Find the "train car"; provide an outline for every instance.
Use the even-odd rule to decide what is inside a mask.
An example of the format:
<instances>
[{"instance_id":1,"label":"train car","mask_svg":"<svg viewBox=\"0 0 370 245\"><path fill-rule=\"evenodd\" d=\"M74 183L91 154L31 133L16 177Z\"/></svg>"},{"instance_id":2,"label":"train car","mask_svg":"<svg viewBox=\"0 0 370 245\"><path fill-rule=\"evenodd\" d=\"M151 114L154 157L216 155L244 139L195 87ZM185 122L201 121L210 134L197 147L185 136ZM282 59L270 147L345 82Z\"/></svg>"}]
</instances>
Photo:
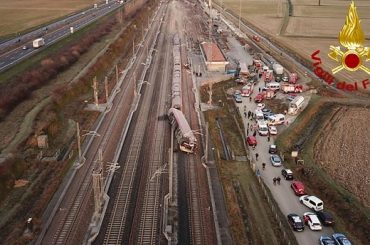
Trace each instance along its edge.
<instances>
[{"instance_id":1,"label":"train car","mask_svg":"<svg viewBox=\"0 0 370 245\"><path fill-rule=\"evenodd\" d=\"M172 88L171 94L172 100L171 108L177 108L175 109L181 110L182 106L181 87L181 78L182 80L181 73L181 60L180 43L180 39L178 34L175 34L173 38L173 63L174 61L173 67Z\"/></svg>"},{"instance_id":2,"label":"train car","mask_svg":"<svg viewBox=\"0 0 370 245\"><path fill-rule=\"evenodd\" d=\"M175 136L178 144L181 151L189 153L194 153L194 151L196 147L197 141L183 113L179 110L174 108L170 108L168 112L168 117L171 124L172 125L174 125L175 129Z\"/></svg>"}]
</instances>

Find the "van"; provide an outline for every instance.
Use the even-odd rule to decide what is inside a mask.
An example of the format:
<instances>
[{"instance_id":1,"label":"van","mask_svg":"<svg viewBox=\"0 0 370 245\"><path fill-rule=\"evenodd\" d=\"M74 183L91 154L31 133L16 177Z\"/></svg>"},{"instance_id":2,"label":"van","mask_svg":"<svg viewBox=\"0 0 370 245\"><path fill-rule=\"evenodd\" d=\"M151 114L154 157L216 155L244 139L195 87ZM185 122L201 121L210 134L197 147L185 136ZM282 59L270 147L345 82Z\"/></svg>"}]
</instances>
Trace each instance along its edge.
<instances>
[{"instance_id":1,"label":"van","mask_svg":"<svg viewBox=\"0 0 370 245\"><path fill-rule=\"evenodd\" d=\"M277 125L284 124L285 120L285 116L282 114L274 114L276 115L269 116L268 119L268 124L269 126L273 125Z\"/></svg>"},{"instance_id":2,"label":"van","mask_svg":"<svg viewBox=\"0 0 370 245\"><path fill-rule=\"evenodd\" d=\"M300 202L307 206L309 208L314 210L315 211L319 211L323 210L323 201L318 198L315 196L303 195L305 196L303 196L299 198Z\"/></svg>"},{"instance_id":3,"label":"van","mask_svg":"<svg viewBox=\"0 0 370 245\"><path fill-rule=\"evenodd\" d=\"M259 122L258 120L258 131L259 135L263 136L267 136L268 134L268 129L267 125L264 121L260 120Z\"/></svg>"},{"instance_id":4,"label":"van","mask_svg":"<svg viewBox=\"0 0 370 245\"><path fill-rule=\"evenodd\" d=\"M275 90L279 90L280 88L280 84L276 82L269 82L271 83L267 83L266 86L267 89Z\"/></svg>"}]
</instances>

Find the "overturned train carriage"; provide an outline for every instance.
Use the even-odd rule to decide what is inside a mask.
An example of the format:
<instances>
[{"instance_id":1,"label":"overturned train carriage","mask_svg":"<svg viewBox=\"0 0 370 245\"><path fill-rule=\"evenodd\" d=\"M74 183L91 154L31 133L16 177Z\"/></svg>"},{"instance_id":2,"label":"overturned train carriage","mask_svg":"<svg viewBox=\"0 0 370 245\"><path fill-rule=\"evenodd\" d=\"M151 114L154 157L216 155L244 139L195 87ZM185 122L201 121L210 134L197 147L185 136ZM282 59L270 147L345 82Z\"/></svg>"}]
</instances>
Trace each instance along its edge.
<instances>
[{"instance_id":1,"label":"overturned train carriage","mask_svg":"<svg viewBox=\"0 0 370 245\"><path fill-rule=\"evenodd\" d=\"M170 122L175 128L175 136L178 144L181 151L189 153L193 153L196 147L197 140L188 123L183 113L179 110L174 108L170 108L168 112L168 117Z\"/></svg>"}]
</instances>

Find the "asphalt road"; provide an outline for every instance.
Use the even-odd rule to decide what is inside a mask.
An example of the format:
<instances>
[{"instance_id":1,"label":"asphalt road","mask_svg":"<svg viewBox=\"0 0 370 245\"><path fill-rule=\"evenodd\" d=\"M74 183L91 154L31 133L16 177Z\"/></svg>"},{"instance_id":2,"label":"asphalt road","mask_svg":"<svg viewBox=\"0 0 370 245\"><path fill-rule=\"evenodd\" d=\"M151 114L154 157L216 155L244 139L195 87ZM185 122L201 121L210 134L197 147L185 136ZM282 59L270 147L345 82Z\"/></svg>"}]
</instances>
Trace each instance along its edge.
<instances>
[{"instance_id":1,"label":"asphalt road","mask_svg":"<svg viewBox=\"0 0 370 245\"><path fill-rule=\"evenodd\" d=\"M294 213L303 216L303 212L312 211L299 202L299 198L295 195L293 191L290 187L291 181L284 180L281 174L282 167L273 167L270 160L270 155L268 152L269 145L273 144L275 136L271 138L269 143L266 136L259 136L257 133L257 146L255 150L251 150L253 159L256 163L256 167L260 170L261 176L263 180L269 188L282 213L286 216L291 213ZM324 227L322 231L311 231L307 225L304 232L294 232L297 240L300 245L308 245L317 244L320 236L326 234L330 235L335 232L330 228ZM249 103L249 98L244 97L242 103L237 104L243 115L244 109L244 105L246 106L246 110L255 111L256 105L253 101ZM272 179L279 176L282 178L281 185L274 185ZM263 87L264 84L261 80L254 89L253 98L258 92L258 87ZM244 127L247 128L247 123L255 122L243 117ZM262 162L266 163L266 169L262 171ZM259 153L258 161L255 160L255 153ZM320 199L319 193L308 193L313 195L317 194ZM277 126L278 130L286 126ZM254 132L249 132L250 136ZM324 204L324 210L325 208L325 202Z\"/></svg>"},{"instance_id":2,"label":"asphalt road","mask_svg":"<svg viewBox=\"0 0 370 245\"><path fill-rule=\"evenodd\" d=\"M70 35L71 36L70 27L73 27L75 32L80 29L101 17L120 7L122 5L114 1L110 0L109 4L105 4L98 5L98 8L93 8L82 11L72 16L70 16L49 25L30 32L23 35L0 44L0 72L14 65L24 59L42 50L46 47L51 45L57 41ZM37 49L32 48L32 41L38 37L43 37L45 41L45 45ZM24 46L28 48L24 50L22 47Z\"/></svg>"}]
</instances>

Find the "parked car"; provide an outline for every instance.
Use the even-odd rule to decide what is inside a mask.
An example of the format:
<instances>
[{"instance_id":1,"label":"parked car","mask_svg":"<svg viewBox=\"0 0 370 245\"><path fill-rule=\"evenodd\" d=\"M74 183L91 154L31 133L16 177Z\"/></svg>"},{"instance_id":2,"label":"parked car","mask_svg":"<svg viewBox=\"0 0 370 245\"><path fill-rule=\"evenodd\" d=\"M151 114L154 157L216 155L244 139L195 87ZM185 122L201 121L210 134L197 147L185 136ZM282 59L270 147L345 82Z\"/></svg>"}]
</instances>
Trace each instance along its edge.
<instances>
[{"instance_id":1,"label":"parked car","mask_svg":"<svg viewBox=\"0 0 370 245\"><path fill-rule=\"evenodd\" d=\"M261 109L262 113L267 113L272 111L268 108L264 107L265 108Z\"/></svg>"},{"instance_id":2,"label":"parked car","mask_svg":"<svg viewBox=\"0 0 370 245\"><path fill-rule=\"evenodd\" d=\"M314 210L315 211L319 211L323 210L324 205L322 200L321 200L315 196L305 195L303 197L302 195L299 199L300 202L309 208Z\"/></svg>"},{"instance_id":3,"label":"parked car","mask_svg":"<svg viewBox=\"0 0 370 245\"><path fill-rule=\"evenodd\" d=\"M269 117L275 115L274 113L270 112L265 112L267 113L263 113L264 120L268 120Z\"/></svg>"},{"instance_id":4,"label":"parked car","mask_svg":"<svg viewBox=\"0 0 370 245\"><path fill-rule=\"evenodd\" d=\"M282 165L282 162L279 156L275 154L274 154L270 156L270 159L273 166L278 167Z\"/></svg>"},{"instance_id":5,"label":"parked car","mask_svg":"<svg viewBox=\"0 0 370 245\"><path fill-rule=\"evenodd\" d=\"M287 76L283 76L281 80L284 82L288 82L289 81L289 77Z\"/></svg>"},{"instance_id":6,"label":"parked car","mask_svg":"<svg viewBox=\"0 0 370 245\"><path fill-rule=\"evenodd\" d=\"M242 103L242 99L241 92L238 90L236 90L233 95L236 103Z\"/></svg>"},{"instance_id":7,"label":"parked car","mask_svg":"<svg viewBox=\"0 0 370 245\"><path fill-rule=\"evenodd\" d=\"M290 224L294 231L304 231L304 224L301 219L297 214L295 214L291 213L293 214L289 214L287 215L288 221L289 225Z\"/></svg>"},{"instance_id":8,"label":"parked car","mask_svg":"<svg viewBox=\"0 0 370 245\"><path fill-rule=\"evenodd\" d=\"M287 180L293 180L293 172L289 169L282 169L281 173L283 177Z\"/></svg>"},{"instance_id":9,"label":"parked car","mask_svg":"<svg viewBox=\"0 0 370 245\"><path fill-rule=\"evenodd\" d=\"M287 96L287 100L289 101L293 101L294 99L297 95L298 94L290 94Z\"/></svg>"},{"instance_id":10,"label":"parked car","mask_svg":"<svg viewBox=\"0 0 370 245\"><path fill-rule=\"evenodd\" d=\"M277 128L274 126L269 126L269 131L270 135L277 135Z\"/></svg>"},{"instance_id":11,"label":"parked car","mask_svg":"<svg viewBox=\"0 0 370 245\"><path fill-rule=\"evenodd\" d=\"M292 188L295 194L295 195L299 196L303 195L307 195L306 194L305 190L304 185L302 182L298 181L293 181L291 184L291 188Z\"/></svg>"},{"instance_id":12,"label":"parked car","mask_svg":"<svg viewBox=\"0 0 370 245\"><path fill-rule=\"evenodd\" d=\"M270 145L269 148L269 153L272 154L276 154L278 152L277 147L276 145Z\"/></svg>"},{"instance_id":13,"label":"parked car","mask_svg":"<svg viewBox=\"0 0 370 245\"><path fill-rule=\"evenodd\" d=\"M246 140L248 145L251 146L255 147L257 144L257 142L256 137L252 136L248 136Z\"/></svg>"},{"instance_id":14,"label":"parked car","mask_svg":"<svg viewBox=\"0 0 370 245\"><path fill-rule=\"evenodd\" d=\"M334 220L331 214L327 212L321 211L320 211L316 212L316 213L319 219L324 226L333 226L334 224Z\"/></svg>"},{"instance_id":15,"label":"parked car","mask_svg":"<svg viewBox=\"0 0 370 245\"><path fill-rule=\"evenodd\" d=\"M351 242L347 239L345 235L340 233L334 233L332 236L337 245L351 245Z\"/></svg>"},{"instance_id":16,"label":"parked car","mask_svg":"<svg viewBox=\"0 0 370 245\"><path fill-rule=\"evenodd\" d=\"M261 103L264 99L264 94L260 93L259 94L258 93L254 99L255 102L257 103Z\"/></svg>"},{"instance_id":17,"label":"parked car","mask_svg":"<svg viewBox=\"0 0 370 245\"><path fill-rule=\"evenodd\" d=\"M27 50L28 48L25 44L22 48L23 50Z\"/></svg>"},{"instance_id":18,"label":"parked car","mask_svg":"<svg viewBox=\"0 0 370 245\"><path fill-rule=\"evenodd\" d=\"M265 106L265 104L263 103L258 103L257 105L257 109L258 109L262 110Z\"/></svg>"},{"instance_id":19,"label":"parked car","mask_svg":"<svg viewBox=\"0 0 370 245\"><path fill-rule=\"evenodd\" d=\"M335 242L331 237L327 236L321 236L319 240L320 241L320 245L335 245Z\"/></svg>"},{"instance_id":20,"label":"parked car","mask_svg":"<svg viewBox=\"0 0 370 245\"><path fill-rule=\"evenodd\" d=\"M322 230L322 227L320 222L316 214L315 214L311 212L305 212L303 215L303 219L305 224L309 226L310 229L314 231L318 231Z\"/></svg>"}]
</instances>

